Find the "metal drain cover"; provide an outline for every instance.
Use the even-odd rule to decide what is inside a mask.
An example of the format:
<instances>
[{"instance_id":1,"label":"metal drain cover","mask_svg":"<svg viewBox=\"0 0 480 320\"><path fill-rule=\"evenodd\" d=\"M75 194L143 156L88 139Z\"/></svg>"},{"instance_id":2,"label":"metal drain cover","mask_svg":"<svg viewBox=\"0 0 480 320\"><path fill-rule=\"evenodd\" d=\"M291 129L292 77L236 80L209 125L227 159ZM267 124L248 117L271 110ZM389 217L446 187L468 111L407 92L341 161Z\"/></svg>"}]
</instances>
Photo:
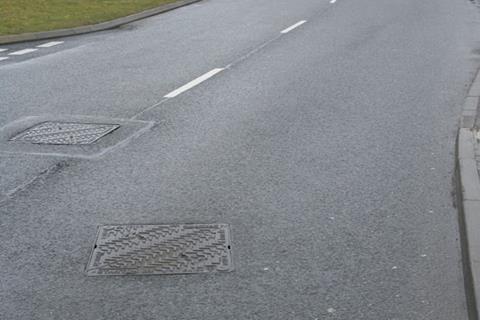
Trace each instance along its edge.
<instances>
[{"instance_id":1,"label":"metal drain cover","mask_svg":"<svg viewBox=\"0 0 480 320\"><path fill-rule=\"evenodd\" d=\"M233 271L233 267L230 249L229 225L224 224L187 224L183 225L115 225L99 226L96 242L86 269L86 273L91 276L102 275L152 275L194 273L217 272Z\"/></svg>"},{"instance_id":2,"label":"metal drain cover","mask_svg":"<svg viewBox=\"0 0 480 320\"><path fill-rule=\"evenodd\" d=\"M91 144L104 136L120 127L120 125L114 124L81 123L69 122L54 122L48 121L36 125L26 130L10 139L12 141L22 141L37 144L73 145L78 145Z\"/></svg>"}]
</instances>

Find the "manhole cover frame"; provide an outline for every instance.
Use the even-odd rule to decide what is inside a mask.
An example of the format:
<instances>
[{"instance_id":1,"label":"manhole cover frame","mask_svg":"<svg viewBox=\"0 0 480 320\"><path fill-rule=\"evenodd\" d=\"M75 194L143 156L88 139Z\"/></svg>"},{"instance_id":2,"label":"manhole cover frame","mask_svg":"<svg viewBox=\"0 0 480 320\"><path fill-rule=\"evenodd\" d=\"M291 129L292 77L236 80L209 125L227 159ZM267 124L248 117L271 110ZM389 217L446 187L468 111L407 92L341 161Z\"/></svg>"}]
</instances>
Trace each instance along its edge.
<instances>
[{"instance_id":1,"label":"manhole cover frame","mask_svg":"<svg viewBox=\"0 0 480 320\"><path fill-rule=\"evenodd\" d=\"M121 127L121 124L111 123L90 123L74 121L69 122L65 121L43 121L32 126L15 135L8 140L13 141L44 145L61 145L65 146L72 145L87 145L92 144L108 135ZM28 137L36 131L43 129L42 126L47 130L53 130L57 127L63 126L75 126L80 127L74 130L57 129L57 132L46 132L42 134L47 136L43 142L38 136ZM79 132L87 130L100 130L101 127L105 127L104 131L94 134L89 134L94 137L88 139L82 138ZM53 136L65 136L70 134L73 137L72 142L62 141L68 139L64 137L50 137ZM90 127L92 128L82 128L80 126ZM76 141L81 140L80 143Z\"/></svg>"},{"instance_id":2,"label":"manhole cover frame","mask_svg":"<svg viewBox=\"0 0 480 320\"><path fill-rule=\"evenodd\" d=\"M213 273L222 273L234 271L233 262L230 225L228 224L216 223L218 224L111 224L98 226L96 236L85 270L86 276L119 276L166 275L196 274ZM128 260L139 261L138 256L133 255L129 255L129 250L125 250L127 239L111 237L105 244L101 242L108 238L107 233L115 229L130 240L138 242L146 239L142 239L145 235L137 238L137 234L153 233L156 227L167 233L175 233L175 229L183 231L178 233L178 237L187 242L191 243L193 239L187 239L192 234L181 234L187 230L195 230L210 229L209 232L213 230L218 232L215 236L215 241L220 242L203 249L207 251L210 255L214 246L216 251L220 251L224 254L212 257L213 260L220 259L222 263L214 263L218 268L211 265L186 268L179 268L167 271L155 270L153 266L149 265L145 265L135 268L129 266L125 267L111 268L111 266L102 265L102 257L106 255L104 250L114 251L119 255L111 257L107 257L110 263L116 264L124 262L117 258L120 256ZM171 262L171 260L177 258L180 262L185 263L185 259L200 255L201 250L196 250L191 247L180 247L179 251L169 249L165 244L166 242L171 247L179 247L172 238L166 237L149 246L145 244L137 249L133 246L131 251L145 255L146 254L151 259L152 254L159 252L168 252L167 257L156 257L160 259L167 258L160 262L160 265L166 261ZM158 238L158 234L154 235L149 234L149 238ZM142 228L151 229L142 231ZM207 245L210 243L206 239ZM151 265L157 265L156 262ZM205 236L200 235L201 238Z\"/></svg>"}]
</instances>

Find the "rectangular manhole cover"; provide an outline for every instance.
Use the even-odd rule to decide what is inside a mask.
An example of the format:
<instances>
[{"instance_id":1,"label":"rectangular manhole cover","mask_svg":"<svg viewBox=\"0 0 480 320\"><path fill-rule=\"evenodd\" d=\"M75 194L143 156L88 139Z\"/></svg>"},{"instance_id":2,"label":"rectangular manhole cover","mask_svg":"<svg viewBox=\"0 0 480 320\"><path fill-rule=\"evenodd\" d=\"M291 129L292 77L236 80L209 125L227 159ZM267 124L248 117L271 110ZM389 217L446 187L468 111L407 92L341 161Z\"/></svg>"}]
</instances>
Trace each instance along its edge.
<instances>
[{"instance_id":1,"label":"rectangular manhole cover","mask_svg":"<svg viewBox=\"0 0 480 320\"><path fill-rule=\"evenodd\" d=\"M100 226L98 232L96 241L85 272L90 276L103 275L150 275L216 272L233 271L230 242L229 226L225 224L187 224L183 225L116 225Z\"/></svg>"},{"instance_id":2,"label":"rectangular manhole cover","mask_svg":"<svg viewBox=\"0 0 480 320\"><path fill-rule=\"evenodd\" d=\"M26 130L10 139L12 141L20 141L29 142L35 144L73 145L78 145L91 144L99 139L120 127L120 125L114 124L81 123L67 122L54 122L48 121L36 125Z\"/></svg>"}]
</instances>

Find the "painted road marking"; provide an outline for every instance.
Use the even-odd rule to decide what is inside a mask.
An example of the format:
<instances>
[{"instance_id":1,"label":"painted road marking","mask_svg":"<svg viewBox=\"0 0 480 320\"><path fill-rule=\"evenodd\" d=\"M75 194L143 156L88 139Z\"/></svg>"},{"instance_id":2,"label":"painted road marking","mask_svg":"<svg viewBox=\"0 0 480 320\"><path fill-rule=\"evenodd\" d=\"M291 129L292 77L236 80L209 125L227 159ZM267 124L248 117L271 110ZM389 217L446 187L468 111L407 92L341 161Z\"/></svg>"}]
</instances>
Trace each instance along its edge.
<instances>
[{"instance_id":1,"label":"painted road marking","mask_svg":"<svg viewBox=\"0 0 480 320\"><path fill-rule=\"evenodd\" d=\"M39 49L29 48L27 49L25 49L13 52L8 55L22 55L33 52L38 50Z\"/></svg>"},{"instance_id":2,"label":"painted road marking","mask_svg":"<svg viewBox=\"0 0 480 320\"><path fill-rule=\"evenodd\" d=\"M173 98L190 89L196 86L212 77L218 73L224 70L224 68L216 68L199 77L183 86L175 90L164 96L166 98Z\"/></svg>"},{"instance_id":3,"label":"painted road marking","mask_svg":"<svg viewBox=\"0 0 480 320\"><path fill-rule=\"evenodd\" d=\"M336 3L337 0L330 0L330 4L332 4Z\"/></svg>"},{"instance_id":4,"label":"painted road marking","mask_svg":"<svg viewBox=\"0 0 480 320\"><path fill-rule=\"evenodd\" d=\"M283 34L285 34L291 31L307 22L306 20L301 20L303 21L300 21L293 25L287 28L280 32Z\"/></svg>"},{"instance_id":5,"label":"painted road marking","mask_svg":"<svg viewBox=\"0 0 480 320\"><path fill-rule=\"evenodd\" d=\"M36 46L38 47L36 48L47 48L51 47L64 43L64 41L54 41L46 43Z\"/></svg>"},{"instance_id":6,"label":"painted road marking","mask_svg":"<svg viewBox=\"0 0 480 320\"><path fill-rule=\"evenodd\" d=\"M7 57L0 57L0 61L6 60L10 58Z\"/></svg>"},{"instance_id":7,"label":"painted road marking","mask_svg":"<svg viewBox=\"0 0 480 320\"><path fill-rule=\"evenodd\" d=\"M0 48L0 52L3 52L9 50L5 48Z\"/></svg>"}]
</instances>

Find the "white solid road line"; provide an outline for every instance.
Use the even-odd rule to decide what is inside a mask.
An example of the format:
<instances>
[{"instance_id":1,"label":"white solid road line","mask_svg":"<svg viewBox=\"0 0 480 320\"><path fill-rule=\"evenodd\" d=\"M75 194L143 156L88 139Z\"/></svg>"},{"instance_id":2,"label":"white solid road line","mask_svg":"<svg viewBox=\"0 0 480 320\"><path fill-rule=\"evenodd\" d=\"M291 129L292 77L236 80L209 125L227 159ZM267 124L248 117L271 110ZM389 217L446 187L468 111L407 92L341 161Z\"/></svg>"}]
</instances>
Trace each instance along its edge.
<instances>
[{"instance_id":1,"label":"white solid road line","mask_svg":"<svg viewBox=\"0 0 480 320\"><path fill-rule=\"evenodd\" d=\"M0 48L0 52L3 52L9 50L5 48Z\"/></svg>"},{"instance_id":2,"label":"white solid road line","mask_svg":"<svg viewBox=\"0 0 480 320\"><path fill-rule=\"evenodd\" d=\"M27 49L25 49L13 52L8 55L21 55L33 52L38 50L39 49L29 48Z\"/></svg>"},{"instance_id":3,"label":"white solid road line","mask_svg":"<svg viewBox=\"0 0 480 320\"><path fill-rule=\"evenodd\" d=\"M36 48L47 48L51 47L64 43L64 41L54 41L46 43L36 46L38 47Z\"/></svg>"},{"instance_id":4,"label":"white solid road line","mask_svg":"<svg viewBox=\"0 0 480 320\"><path fill-rule=\"evenodd\" d=\"M0 57L0 61L6 60L10 58L7 57Z\"/></svg>"},{"instance_id":5,"label":"white solid road line","mask_svg":"<svg viewBox=\"0 0 480 320\"><path fill-rule=\"evenodd\" d=\"M293 25L287 28L280 32L283 34L285 34L302 25L308 21L304 20L301 20L303 21L300 21Z\"/></svg>"},{"instance_id":6,"label":"white solid road line","mask_svg":"<svg viewBox=\"0 0 480 320\"><path fill-rule=\"evenodd\" d=\"M224 68L216 68L199 77L183 86L175 90L164 96L166 98L173 98L190 89L196 86L212 77L218 73L224 70Z\"/></svg>"}]
</instances>

